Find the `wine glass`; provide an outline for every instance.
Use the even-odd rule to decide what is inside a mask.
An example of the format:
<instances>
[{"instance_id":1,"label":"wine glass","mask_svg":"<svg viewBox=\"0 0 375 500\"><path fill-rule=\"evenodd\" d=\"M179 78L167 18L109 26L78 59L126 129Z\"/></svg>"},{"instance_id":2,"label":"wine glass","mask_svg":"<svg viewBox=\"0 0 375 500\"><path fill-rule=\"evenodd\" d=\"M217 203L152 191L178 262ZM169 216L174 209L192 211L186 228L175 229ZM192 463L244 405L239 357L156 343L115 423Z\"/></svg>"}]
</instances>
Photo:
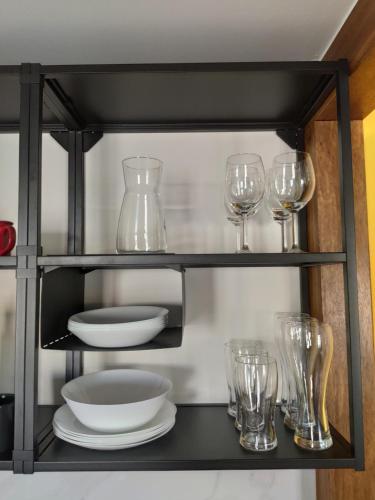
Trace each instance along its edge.
<instances>
[{"instance_id":1,"label":"wine glass","mask_svg":"<svg viewBox=\"0 0 375 500\"><path fill-rule=\"evenodd\" d=\"M276 168L272 168L267 172L266 179L266 204L269 210L274 221L275 221L281 225L282 248L282 252L288 252L287 231L287 227L286 222L291 219L291 212L283 207L279 199L274 186L275 186L274 181L276 176L278 172Z\"/></svg>"},{"instance_id":2,"label":"wine glass","mask_svg":"<svg viewBox=\"0 0 375 500\"><path fill-rule=\"evenodd\" d=\"M227 158L225 186L225 201L231 213L240 217L241 222L240 241L240 252L249 252L246 223L248 217L255 214L258 210L264 195L265 185L265 177L262 159L259 155L251 153L244 153L242 154L235 154Z\"/></svg>"},{"instance_id":3,"label":"wine glass","mask_svg":"<svg viewBox=\"0 0 375 500\"><path fill-rule=\"evenodd\" d=\"M315 187L315 175L312 161L309 153L298 151L278 155L274 158L272 180L271 186L282 207L292 214L293 242L290 251L295 253L302 252L299 246L298 237L298 213L311 199L314 193Z\"/></svg>"}]
</instances>

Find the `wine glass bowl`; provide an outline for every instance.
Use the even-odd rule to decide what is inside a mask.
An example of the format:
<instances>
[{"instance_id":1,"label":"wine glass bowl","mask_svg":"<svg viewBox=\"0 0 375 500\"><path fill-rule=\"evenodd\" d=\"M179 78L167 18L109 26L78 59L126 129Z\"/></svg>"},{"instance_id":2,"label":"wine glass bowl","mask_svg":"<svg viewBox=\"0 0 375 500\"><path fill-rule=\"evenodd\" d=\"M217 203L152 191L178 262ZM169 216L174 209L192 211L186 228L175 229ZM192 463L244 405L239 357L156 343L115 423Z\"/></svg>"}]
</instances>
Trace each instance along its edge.
<instances>
[{"instance_id":1,"label":"wine glass bowl","mask_svg":"<svg viewBox=\"0 0 375 500\"><path fill-rule=\"evenodd\" d=\"M262 159L259 155L252 153L244 153L242 154L234 154L227 159L225 184L225 203L228 211L235 216L239 216L242 222L241 235L241 251L245 252L249 251L247 243L246 228L246 223L247 217L256 213L260 207L264 195L265 187L265 177Z\"/></svg>"}]
</instances>

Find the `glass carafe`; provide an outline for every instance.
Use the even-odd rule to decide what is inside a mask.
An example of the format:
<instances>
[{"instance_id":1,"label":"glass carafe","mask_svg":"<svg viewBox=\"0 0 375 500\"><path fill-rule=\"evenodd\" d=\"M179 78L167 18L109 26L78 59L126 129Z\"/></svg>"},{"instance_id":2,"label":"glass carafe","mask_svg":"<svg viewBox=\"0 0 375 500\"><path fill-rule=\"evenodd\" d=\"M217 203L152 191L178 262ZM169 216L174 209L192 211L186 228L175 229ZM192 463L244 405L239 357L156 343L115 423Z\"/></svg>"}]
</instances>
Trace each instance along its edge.
<instances>
[{"instance_id":1,"label":"glass carafe","mask_svg":"<svg viewBox=\"0 0 375 500\"><path fill-rule=\"evenodd\" d=\"M159 189L162 171L162 162L155 158L139 156L124 159L122 163L125 183L125 191L118 225L117 240L117 253L142 252L164 252L166 248L166 234L164 217L161 205Z\"/></svg>"}]
</instances>

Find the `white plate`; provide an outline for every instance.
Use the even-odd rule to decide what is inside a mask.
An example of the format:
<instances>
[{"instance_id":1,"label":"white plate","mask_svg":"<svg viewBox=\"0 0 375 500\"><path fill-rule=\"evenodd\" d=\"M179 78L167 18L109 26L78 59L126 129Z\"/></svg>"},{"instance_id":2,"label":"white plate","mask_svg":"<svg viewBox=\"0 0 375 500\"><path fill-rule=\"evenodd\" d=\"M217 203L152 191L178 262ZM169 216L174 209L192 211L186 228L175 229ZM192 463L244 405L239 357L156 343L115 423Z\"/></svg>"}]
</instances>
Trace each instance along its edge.
<instances>
[{"instance_id":1,"label":"white plate","mask_svg":"<svg viewBox=\"0 0 375 500\"><path fill-rule=\"evenodd\" d=\"M133 430L145 424L154 418L165 402L168 393L172 387L171 381L160 375L152 372L130 369L119 369L115 370L106 370L82 376L72 380L63 386L61 393L65 400L76 417L82 424L91 429L106 433L119 433Z\"/></svg>"},{"instance_id":2,"label":"white plate","mask_svg":"<svg viewBox=\"0 0 375 500\"><path fill-rule=\"evenodd\" d=\"M170 423L174 421L176 413L176 406L172 403L166 400L163 406L154 418L146 424L132 431L125 433L108 434L92 430L81 424L71 411L67 405L64 405L55 412L53 422L56 427L64 433L73 437L92 439L108 439L131 438L135 439L140 438L145 434L156 432Z\"/></svg>"},{"instance_id":3,"label":"white plate","mask_svg":"<svg viewBox=\"0 0 375 500\"><path fill-rule=\"evenodd\" d=\"M146 440L151 439L156 436L162 433L167 429L171 427L175 423L175 419L173 419L167 423L169 424L163 426L156 430L152 432L143 434L137 437L131 436L133 437L105 438L91 438L81 437L64 432L63 430L54 424L53 427L54 433L65 437L73 442L89 444L93 444L101 446L115 446L131 444L142 442Z\"/></svg>"},{"instance_id":4,"label":"white plate","mask_svg":"<svg viewBox=\"0 0 375 500\"><path fill-rule=\"evenodd\" d=\"M148 439L136 442L131 443L115 444L104 444L88 443L74 440L64 434L60 433L58 430L54 430L56 436L61 439L71 444L82 447L90 449L99 450L118 450L131 448L143 445L158 439L163 436L167 433L173 428L175 423L173 422L172 424L161 432Z\"/></svg>"},{"instance_id":5,"label":"white plate","mask_svg":"<svg viewBox=\"0 0 375 500\"><path fill-rule=\"evenodd\" d=\"M126 438L122 437L117 439L112 438L110 439L106 438L94 439L82 438L68 434L64 432L59 428L54 425L53 428L55 434L74 443L81 444L109 447L115 447L119 446L132 445L147 441L156 437L164 433L168 429L175 424L175 419L174 419L168 423L168 425L164 426L156 431L138 437Z\"/></svg>"},{"instance_id":6,"label":"white plate","mask_svg":"<svg viewBox=\"0 0 375 500\"><path fill-rule=\"evenodd\" d=\"M164 308L152 306L124 306L120 307L105 308L82 312L74 315L68 320L68 329L85 343L92 346L108 348L112 347L129 347L143 344L150 341L164 329L167 323L168 317L168 310Z\"/></svg>"}]
</instances>

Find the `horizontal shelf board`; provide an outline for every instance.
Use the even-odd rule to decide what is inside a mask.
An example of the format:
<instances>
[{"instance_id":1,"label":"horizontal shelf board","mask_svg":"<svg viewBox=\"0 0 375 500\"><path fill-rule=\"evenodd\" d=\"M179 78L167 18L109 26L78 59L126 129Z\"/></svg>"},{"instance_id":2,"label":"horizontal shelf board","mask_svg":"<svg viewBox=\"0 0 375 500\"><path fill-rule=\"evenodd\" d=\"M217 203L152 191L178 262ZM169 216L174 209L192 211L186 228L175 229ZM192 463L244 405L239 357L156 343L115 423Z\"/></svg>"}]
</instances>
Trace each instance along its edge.
<instances>
[{"instance_id":1,"label":"horizontal shelf board","mask_svg":"<svg viewBox=\"0 0 375 500\"><path fill-rule=\"evenodd\" d=\"M17 265L17 257L13 256L0 256L0 269L2 268L11 269L15 269Z\"/></svg>"},{"instance_id":2,"label":"horizontal shelf board","mask_svg":"<svg viewBox=\"0 0 375 500\"><path fill-rule=\"evenodd\" d=\"M343 64L339 61L325 62L313 61L291 62L282 62L167 64L92 65L60 66L41 66L46 81L54 79L74 105L89 130L93 130L94 126L100 130L121 131L132 130L136 131L201 130L242 130L278 128L282 124L290 124L294 127L300 124L302 115L312 106L326 86L328 80ZM15 131L19 120L20 91L19 86L19 66L0 66L0 91L3 98L0 104L0 131ZM45 105L43 111L43 124L53 128L58 120Z\"/></svg>"},{"instance_id":3,"label":"horizontal shelf board","mask_svg":"<svg viewBox=\"0 0 375 500\"><path fill-rule=\"evenodd\" d=\"M206 132L265 131L287 130L295 128L295 124L288 122L265 121L261 122L238 121L230 121L224 120L215 122L206 120L204 121L173 121L145 123L139 122L90 123L86 125L85 131L101 131L105 133L137 133L150 132L154 133L159 132Z\"/></svg>"},{"instance_id":4,"label":"horizontal shelf board","mask_svg":"<svg viewBox=\"0 0 375 500\"><path fill-rule=\"evenodd\" d=\"M83 131L87 132L120 133L143 133L150 132L154 133L181 132L225 132L248 131L271 131L295 129L295 124L287 122L262 122L258 123L254 122L229 122L225 121L219 122L203 121L205 122L183 122L131 123L87 123ZM42 125L42 131L46 133L67 131L67 129L63 124L55 123L52 119L49 122ZM19 122L10 123L0 122L0 133L19 133Z\"/></svg>"},{"instance_id":5,"label":"horizontal shelf board","mask_svg":"<svg viewBox=\"0 0 375 500\"><path fill-rule=\"evenodd\" d=\"M66 337L47 345L41 346L45 349L54 350L79 351L100 351L104 352L109 351L129 351L150 350L172 348L177 348L181 346L182 342L182 327L170 327L165 329L151 341L145 344L131 347L113 348L107 348L95 347L87 345L74 335L68 332Z\"/></svg>"},{"instance_id":6,"label":"horizontal shelf board","mask_svg":"<svg viewBox=\"0 0 375 500\"><path fill-rule=\"evenodd\" d=\"M320 90L326 81L326 75L312 72L290 71L280 66L272 71L263 69L267 66L256 69L242 69L239 65L222 69L218 66L213 69L203 66L197 69L180 65L177 69L154 66L151 71L143 66L139 68L133 65L129 71L96 73L60 73L55 79L67 96L71 98L76 108L86 123L109 124L127 124L135 127L139 124L173 123L177 124L214 122L219 123L233 123L250 122L270 124L284 122L298 124L302 110Z\"/></svg>"},{"instance_id":7,"label":"horizontal shelf board","mask_svg":"<svg viewBox=\"0 0 375 500\"><path fill-rule=\"evenodd\" d=\"M35 464L36 471L80 470L179 470L228 469L290 469L333 468L351 468L355 465L350 446L341 436L334 437L334 444L331 449L321 452L304 451L293 444L293 433L283 425L279 412L277 410L277 424L278 448L272 452L260 454L248 452L242 449L238 442L239 434L234 428L232 418L227 415L225 405L179 405L175 427L167 435L149 444L131 449L116 451L98 451L81 448L64 442L58 438L54 438ZM51 412L47 407L44 411Z\"/></svg>"},{"instance_id":8,"label":"horizontal shelf board","mask_svg":"<svg viewBox=\"0 0 375 500\"><path fill-rule=\"evenodd\" d=\"M301 266L342 263L346 261L346 254L342 252L333 253L265 253L235 254L160 254L96 255L66 256L46 256L38 258L38 265L52 267L64 267L110 268L119 267L121 268L132 267L146 268L169 267L195 268L204 267L268 267Z\"/></svg>"},{"instance_id":9,"label":"horizontal shelf board","mask_svg":"<svg viewBox=\"0 0 375 500\"><path fill-rule=\"evenodd\" d=\"M280 70L295 71L302 71L322 73L333 73L341 67L341 61L335 61L258 61L256 62L228 62L206 63L163 63L129 64L98 64L76 65L43 65L41 68L42 73L49 77L55 77L66 73L81 74L109 74L135 72L195 72L210 71L215 72L238 71L276 71Z\"/></svg>"},{"instance_id":10,"label":"horizontal shelf board","mask_svg":"<svg viewBox=\"0 0 375 500\"><path fill-rule=\"evenodd\" d=\"M13 470L13 462L11 457L11 453L6 453L8 454L0 454L0 470L4 471L7 470Z\"/></svg>"}]
</instances>

